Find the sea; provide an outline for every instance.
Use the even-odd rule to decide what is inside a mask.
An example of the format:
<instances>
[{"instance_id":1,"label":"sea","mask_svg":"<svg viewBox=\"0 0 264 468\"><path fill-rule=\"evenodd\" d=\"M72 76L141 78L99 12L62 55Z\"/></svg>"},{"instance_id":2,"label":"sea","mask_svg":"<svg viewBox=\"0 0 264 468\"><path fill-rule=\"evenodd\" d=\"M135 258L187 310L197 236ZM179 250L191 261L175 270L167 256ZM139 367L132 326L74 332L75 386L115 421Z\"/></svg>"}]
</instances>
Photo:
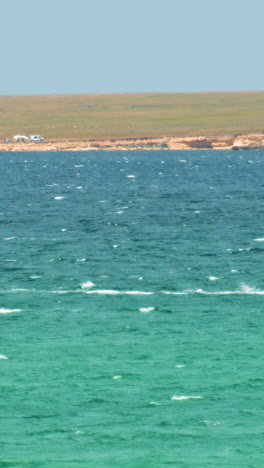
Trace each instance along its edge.
<instances>
[{"instance_id":1,"label":"sea","mask_svg":"<svg viewBox=\"0 0 264 468\"><path fill-rule=\"evenodd\" d=\"M119 151L0 153L0 239L1 243L0 332L0 468L6 468L210 468L263 468L264 464L264 207L264 153L256 151L137 151Z\"/></svg>"}]
</instances>

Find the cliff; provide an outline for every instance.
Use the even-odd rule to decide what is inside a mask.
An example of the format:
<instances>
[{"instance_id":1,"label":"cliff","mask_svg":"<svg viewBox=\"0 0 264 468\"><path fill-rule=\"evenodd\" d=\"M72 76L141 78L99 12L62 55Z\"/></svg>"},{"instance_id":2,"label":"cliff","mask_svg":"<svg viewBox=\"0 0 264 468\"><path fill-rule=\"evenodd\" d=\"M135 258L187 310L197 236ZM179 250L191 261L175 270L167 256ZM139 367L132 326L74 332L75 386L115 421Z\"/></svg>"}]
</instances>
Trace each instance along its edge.
<instances>
[{"instance_id":1,"label":"cliff","mask_svg":"<svg viewBox=\"0 0 264 468\"><path fill-rule=\"evenodd\" d=\"M40 143L24 142L0 143L0 152L20 152L43 151L78 151L101 150L134 150L138 149L151 150L167 149L171 150L224 149L242 150L257 149L264 149L264 134L260 133L254 134L244 134L233 136L219 136L207 137L203 136L189 137L162 137L111 139L90 139L77 141L73 140L51 141L45 141Z\"/></svg>"}]
</instances>

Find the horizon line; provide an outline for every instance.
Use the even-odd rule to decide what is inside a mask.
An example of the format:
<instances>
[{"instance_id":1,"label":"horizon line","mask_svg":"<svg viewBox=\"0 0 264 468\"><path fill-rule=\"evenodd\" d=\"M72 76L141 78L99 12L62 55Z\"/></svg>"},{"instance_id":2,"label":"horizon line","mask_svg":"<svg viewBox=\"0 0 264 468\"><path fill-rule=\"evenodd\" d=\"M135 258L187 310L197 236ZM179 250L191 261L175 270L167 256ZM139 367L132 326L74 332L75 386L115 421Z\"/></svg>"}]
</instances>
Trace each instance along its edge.
<instances>
[{"instance_id":1,"label":"horizon line","mask_svg":"<svg viewBox=\"0 0 264 468\"><path fill-rule=\"evenodd\" d=\"M80 95L89 96L105 96L136 95L165 95L176 94L188 95L196 94L194 95L213 94L249 94L260 93L264 92L264 90L228 90L222 91L216 91L150 91L128 92L102 92L98 93L80 92L58 93L51 93L29 94L0 94L0 98L23 97L41 97L64 96L82 96Z\"/></svg>"}]
</instances>

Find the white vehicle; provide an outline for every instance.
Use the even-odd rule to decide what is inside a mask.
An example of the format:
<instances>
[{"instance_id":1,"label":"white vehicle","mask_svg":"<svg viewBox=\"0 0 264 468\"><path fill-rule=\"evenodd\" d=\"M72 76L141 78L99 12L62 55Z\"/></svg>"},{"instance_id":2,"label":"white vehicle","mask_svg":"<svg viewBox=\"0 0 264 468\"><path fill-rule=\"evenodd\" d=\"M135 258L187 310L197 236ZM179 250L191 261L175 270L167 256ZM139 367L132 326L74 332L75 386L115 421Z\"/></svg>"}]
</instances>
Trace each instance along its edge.
<instances>
[{"instance_id":1,"label":"white vehicle","mask_svg":"<svg viewBox=\"0 0 264 468\"><path fill-rule=\"evenodd\" d=\"M29 140L29 138L27 136L23 135L17 135L13 137L14 140L18 142L23 142L27 140Z\"/></svg>"},{"instance_id":2,"label":"white vehicle","mask_svg":"<svg viewBox=\"0 0 264 468\"><path fill-rule=\"evenodd\" d=\"M31 135L29 138L30 142L40 142L44 141L44 138L38 135Z\"/></svg>"}]
</instances>

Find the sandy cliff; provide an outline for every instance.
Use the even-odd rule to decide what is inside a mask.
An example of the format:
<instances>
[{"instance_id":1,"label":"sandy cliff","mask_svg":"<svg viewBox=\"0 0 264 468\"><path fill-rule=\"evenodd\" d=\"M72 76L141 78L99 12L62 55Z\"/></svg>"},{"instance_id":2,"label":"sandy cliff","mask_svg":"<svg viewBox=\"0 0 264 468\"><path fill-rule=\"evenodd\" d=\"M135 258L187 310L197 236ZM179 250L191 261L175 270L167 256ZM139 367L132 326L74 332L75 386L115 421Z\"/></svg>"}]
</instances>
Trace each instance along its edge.
<instances>
[{"instance_id":1,"label":"sandy cliff","mask_svg":"<svg viewBox=\"0 0 264 468\"><path fill-rule=\"evenodd\" d=\"M244 134L233 136L219 136L207 137L203 136L189 137L175 137L137 138L115 139L87 140L77 141L46 141L39 143L26 142L22 143L8 143L0 142L0 152L16 152L45 151L78 151L101 150L134 150L138 149L153 150L164 149L179 150L202 149L234 149L238 150L255 149L264 149L264 134Z\"/></svg>"}]
</instances>

